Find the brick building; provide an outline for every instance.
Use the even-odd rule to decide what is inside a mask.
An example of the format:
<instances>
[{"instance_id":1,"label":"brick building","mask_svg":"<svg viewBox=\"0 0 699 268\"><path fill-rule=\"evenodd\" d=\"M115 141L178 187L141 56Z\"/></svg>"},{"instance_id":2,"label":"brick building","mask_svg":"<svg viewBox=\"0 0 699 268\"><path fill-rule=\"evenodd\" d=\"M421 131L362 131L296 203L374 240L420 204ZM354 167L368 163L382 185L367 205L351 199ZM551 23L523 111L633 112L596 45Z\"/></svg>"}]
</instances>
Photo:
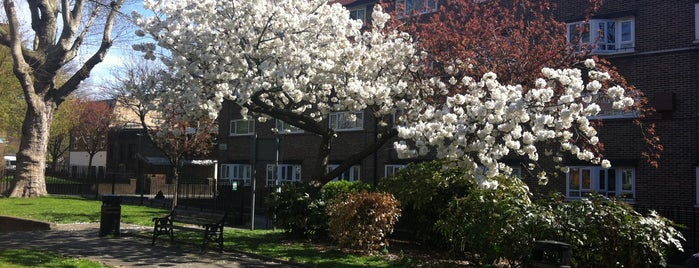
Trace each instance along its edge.
<instances>
[{"instance_id":1,"label":"brick building","mask_svg":"<svg viewBox=\"0 0 699 268\"><path fill-rule=\"evenodd\" d=\"M264 187L299 181L307 181L313 179L310 171L318 161L319 136L309 133L277 120L269 120L263 123L243 120L239 113L241 107L230 101L225 101L219 116L218 161L221 169L219 179L222 183L235 182L242 186L250 186L253 175L252 167L254 162L257 187ZM379 120L368 112L353 112L358 119L354 121L348 120L344 112L334 113L324 122L337 131L338 137L333 140L328 169L332 169L367 146L371 146L376 140L376 131ZM359 180L375 185L379 179L391 174L411 160L398 159L391 143L387 143L379 148L377 152L363 159L338 178L352 181ZM255 152L253 157L253 147Z\"/></svg>"},{"instance_id":2,"label":"brick building","mask_svg":"<svg viewBox=\"0 0 699 268\"><path fill-rule=\"evenodd\" d=\"M665 149L656 169L647 164L639 154L645 149L640 128L630 122L638 115L634 113L604 113L598 117L605 124L600 130L601 140L605 142L605 156L612 161L613 168L605 169L585 163L567 162L573 172L551 180L547 188L532 187L539 190L557 189L571 199L580 198L592 191L624 199L641 207L678 207L691 209L699 203L699 25L699 0L672 1L635 1L607 0L598 12L591 18L587 40L599 40L593 53L609 60L629 82L644 92L658 112L646 122L655 123ZM247 186L252 175L251 165L253 140L257 139L258 154L276 155L276 150L269 150L264 154L259 148L279 148L279 168L275 171L274 167L276 156L264 156L255 163L258 185L269 185L276 174L283 182L311 179L306 171L314 164L316 153L307 151L319 142L316 136L293 129L288 133L278 135L270 130L275 127L283 131L288 127L278 122L254 123L239 120L234 103L226 103L220 115L220 131L218 152L222 180L236 181ZM331 165L345 160L349 155L372 141L377 122L369 113L362 113L360 122L338 132L331 156ZM389 143L341 176L350 180L358 179L373 183L405 164L406 160L397 159ZM557 16L568 24L570 35L574 35L576 28L584 18L588 0L558 1ZM373 1L342 0L338 1L347 7L354 18L369 19ZM434 1L405 1L407 6L416 7L416 3L433 5ZM342 120L342 115L336 115L335 121Z\"/></svg>"},{"instance_id":3,"label":"brick building","mask_svg":"<svg viewBox=\"0 0 699 268\"><path fill-rule=\"evenodd\" d=\"M605 141L605 154L612 162L613 168L608 170L586 165L569 163L573 171L566 176L565 182L558 181L558 188L570 198L576 198L590 191L606 193L611 196L621 197L640 207L657 207L666 206L692 208L699 203L699 102L699 1L633 1L607 0L589 22L590 32L585 38L599 41L593 53L609 60L629 82L645 93L658 112L646 122L655 123L664 149L657 169L650 166L638 155L643 149L642 137L638 127L634 127L630 122L636 115L632 113L599 116L605 125L600 128L600 140ZM558 1L558 17L567 23L570 36L575 32L575 27L583 20L586 1Z\"/></svg>"}]
</instances>

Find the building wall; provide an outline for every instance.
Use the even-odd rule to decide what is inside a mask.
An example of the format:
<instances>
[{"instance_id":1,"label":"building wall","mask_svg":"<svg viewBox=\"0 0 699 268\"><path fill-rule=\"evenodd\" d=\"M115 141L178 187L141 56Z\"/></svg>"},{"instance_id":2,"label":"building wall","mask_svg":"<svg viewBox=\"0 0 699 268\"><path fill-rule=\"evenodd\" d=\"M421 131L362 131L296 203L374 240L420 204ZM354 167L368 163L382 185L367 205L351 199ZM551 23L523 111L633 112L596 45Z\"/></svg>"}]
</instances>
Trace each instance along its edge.
<instances>
[{"instance_id":1,"label":"building wall","mask_svg":"<svg viewBox=\"0 0 699 268\"><path fill-rule=\"evenodd\" d=\"M70 161L70 166L88 166L89 162L89 153L82 151L71 151L69 155ZM102 167L106 166L106 151L100 151L94 155L92 162L92 166L98 166Z\"/></svg>"},{"instance_id":2,"label":"building wall","mask_svg":"<svg viewBox=\"0 0 699 268\"><path fill-rule=\"evenodd\" d=\"M692 206L696 204L697 180L696 169L699 163L699 46L695 39L695 0L677 1L636 1L606 0L598 13L592 18L614 18L632 15L635 19L635 48L633 52L605 56L629 82L641 90L648 98L653 107L657 107L660 112L650 117L645 124L655 124L664 149L657 169L650 166L638 154L644 149L640 129L631 124L628 119L604 120L600 133L601 139L605 144L605 155L614 162L633 163L636 168L636 204L650 206ZM564 21L569 22L580 20L583 16L580 11L585 9L585 1L559 1L559 17Z\"/></svg>"},{"instance_id":3,"label":"building wall","mask_svg":"<svg viewBox=\"0 0 699 268\"><path fill-rule=\"evenodd\" d=\"M278 135L279 139L279 164L297 164L302 166L302 180L308 181L313 179L311 171L318 162L318 151L321 140L318 135L306 132L300 133L276 134L271 131L275 124L274 119L264 123L256 122L255 127L258 140L273 141ZM239 114L239 107L233 103L226 101L219 116L219 120L218 159L220 164L248 164L252 162L252 150L254 135L234 136L229 135L230 120L241 118ZM364 112L364 129L353 131L340 131L332 143L332 149L329 159L329 164L340 164L366 147L374 143L376 135L375 130L377 121L370 113ZM367 157L360 162L361 172L361 180L373 184L384 175L384 164L389 163L405 163L405 160L398 160L392 148L392 143L390 142L381 147L377 152ZM258 185L265 185L266 164L274 164L274 155L260 155L256 164L257 181Z\"/></svg>"},{"instance_id":4,"label":"building wall","mask_svg":"<svg viewBox=\"0 0 699 268\"><path fill-rule=\"evenodd\" d=\"M657 132L665 149L660 159L658 168L651 167L640 155L645 150L644 137L639 126L633 124L631 119L605 119L599 130L601 138L605 145L604 155L615 165L635 166L635 198L632 202L641 205L682 206L695 206L696 200L699 160L699 43L695 34L695 0L672 1L652 0L626 1L620 0L606 0L593 19L609 19L633 16L635 29L634 37L635 45L633 52L610 55L599 55L609 60L630 83L640 89L660 112L647 119L643 124L656 124ZM318 138L310 133L281 135L281 162L288 161L302 164L305 171L316 161ZM236 112L234 108L225 105L222 114L220 142L226 144L226 150L218 150L220 163L250 163L252 136L228 137L228 126L230 118ZM372 141L374 119L367 115L363 131L340 133L333 145L331 163L343 160L353 152ZM373 155L362 161L362 178L371 182L383 176L385 163L407 163L397 158L389 142ZM557 16L561 21L574 22L584 19L589 0L558 0ZM547 187L532 186L539 191L555 190L566 192L566 174L559 174L558 178L552 179ZM266 132L272 125L258 124L258 138L272 137L271 132ZM264 178L264 164L256 170ZM303 180L310 179L310 174L303 173ZM525 177L533 177L524 173Z\"/></svg>"}]
</instances>

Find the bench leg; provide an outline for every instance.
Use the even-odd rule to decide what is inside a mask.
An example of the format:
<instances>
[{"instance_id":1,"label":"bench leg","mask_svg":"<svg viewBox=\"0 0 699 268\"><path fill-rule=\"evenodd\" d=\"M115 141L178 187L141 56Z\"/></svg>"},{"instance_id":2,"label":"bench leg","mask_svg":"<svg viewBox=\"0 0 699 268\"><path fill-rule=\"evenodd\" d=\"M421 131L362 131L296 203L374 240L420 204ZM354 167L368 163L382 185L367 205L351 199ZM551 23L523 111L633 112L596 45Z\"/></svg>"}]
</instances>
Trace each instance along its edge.
<instances>
[{"instance_id":1,"label":"bench leg","mask_svg":"<svg viewBox=\"0 0 699 268\"><path fill-rule=\"evenodd\" d=\"M173 235L172 237L173 230L171 226L167 224L167 220L163 219L154 219L155 222L154 225L153 233L152 238L152 245L155 245L155 243L158 237L159 236L163 234L168 234L171 238L172 239Z\"/></svg>"},{"instance_id":2,"label":"bench leg","mask_svg":"<svg viewBox=\"0 0 699 268\"><path fill-rule=\"evenodd\" d=\"M223 252L223 228L222 226L214 225L206 225L205 227L204 240L202 246L202 251L206 250L209 242L216 242L218 245L219 252Z\"/></svg>"}]
</instances>

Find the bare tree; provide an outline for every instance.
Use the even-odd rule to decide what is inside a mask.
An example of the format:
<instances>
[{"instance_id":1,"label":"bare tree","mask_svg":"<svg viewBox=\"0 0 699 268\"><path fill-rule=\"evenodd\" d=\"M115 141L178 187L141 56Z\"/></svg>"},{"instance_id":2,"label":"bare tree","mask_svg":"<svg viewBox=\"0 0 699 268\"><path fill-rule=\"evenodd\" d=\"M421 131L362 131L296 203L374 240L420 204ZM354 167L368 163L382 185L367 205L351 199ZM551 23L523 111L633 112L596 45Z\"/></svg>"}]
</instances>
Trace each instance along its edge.
<instances>
[{"instance_id":1,"label":"bare tree","mask_svg":"<svg viewBox=\"0 0 699 268\"><path fill-rule=\"evenodd\" d=\"M171 167L174 189L172 208L176 206L178 202L179 175L185 161L208 156L212 149L217 131L217 120L208 116L191 116L198 113L186 109L187 99L182 99L177 101L161 102L161 94L171 89L165 88L162 82L163 68L158 62L134 56L126 60L123 65L111 71L114 77L111 83L107 83L102 90L102 97L117 100L117 106L126 110L118 116L123 116L125 121L134 122L127 114L136 116L146 136L167 158Z\"/></svg>"},{"instance_id":2,"label":"bare tree","mask_svg":"<svg viewBox=\"0 0 699 268\"><path fill-rule=\"evenodd\" d=\"M21 85L27 106L18 155L17 173L8 194L14 197L36 197L46 195L45 174L47 147L49 139L49 131L55 111L68 95L75 91L81 83L88 77L95 66L102 61L113 43L112 32L124 0L94 0L90 1L80 0L69 1L43 0L27 0L32 29L33 39L30 46L23 44L20 19L16 3L12 0L3 0L4 11L7 18L7 24L0 25L0 44L10 48L14 63L13 70ZM59 86L55 81L60 71L66 69L80 54L89 56L65 82ZM84 43L93 33L101 37L100 45L93 51L88 51Z\"/></svg>"}]
</instances>

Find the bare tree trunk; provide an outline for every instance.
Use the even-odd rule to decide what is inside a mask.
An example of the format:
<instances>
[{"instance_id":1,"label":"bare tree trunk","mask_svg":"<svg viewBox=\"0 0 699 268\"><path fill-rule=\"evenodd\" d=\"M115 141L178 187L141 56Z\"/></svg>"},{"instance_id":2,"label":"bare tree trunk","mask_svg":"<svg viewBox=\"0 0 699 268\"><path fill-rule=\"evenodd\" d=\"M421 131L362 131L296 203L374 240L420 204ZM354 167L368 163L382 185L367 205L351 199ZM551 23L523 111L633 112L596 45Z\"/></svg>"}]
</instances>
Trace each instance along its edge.
<instances>
[{"instance_id":1,"label":"bare tree trunk","mask_svg":"<svg viewBox=\"0 0 699 268\"><path fill-rule=\"evenodd\" d=\"M178 194L179 188L178 190L179 180L179 175L178 166L175 164L173 168L173 190L174 188L173 198L171 206L171 210L175 210L173 209L177 206L178 200Z\"/></svg>"},{"instance_id":2,"label":"bare tree trunk","mask_svg":"<svg viewBox=\"0 0 699 268\"><path fill-rule=\"evenodd\" d=\"M45 180L46 154L49 136L49 131L55 110L57 106L52 102L34 101L32 105L28 105L22 129L22 135L19 150L17 157L18 163L16 172L9 193L9 197L35 197L44 196L48 194L46 187Z\"/></svg>"},{"instance_id":3,"label":"bare tree trunk","mask_svg":"<svg viewBox=\"0 0 699 268\"><path fill-rule=\"evenodd\" d=\"M99 181L96 175L96 172L93 172L92 167L92 165L94 154L90 153L89 155L88 166L88 178L91 178L89 177L94 176L95 186L95 191L96 191L95 195L95 199L99 199Z\"/></svg>"}]
</instances>

